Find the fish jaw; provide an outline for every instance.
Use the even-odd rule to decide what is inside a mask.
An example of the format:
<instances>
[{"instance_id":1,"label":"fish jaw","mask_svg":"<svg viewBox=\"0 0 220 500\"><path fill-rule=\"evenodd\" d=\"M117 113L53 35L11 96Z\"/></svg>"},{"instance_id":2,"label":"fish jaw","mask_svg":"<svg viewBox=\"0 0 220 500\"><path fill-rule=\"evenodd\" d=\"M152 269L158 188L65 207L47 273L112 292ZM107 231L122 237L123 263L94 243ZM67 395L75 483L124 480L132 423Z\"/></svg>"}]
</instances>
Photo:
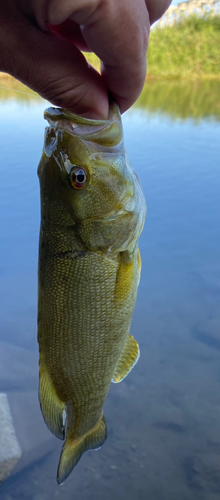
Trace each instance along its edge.
<instances>
[{"instance_id":1,"label":"fish jaw","mask_svg":"<svg viewBox=\"0 0 220 500\"><path fill-rule=\"evenodd\" d=\"M75 136L81 136L84 141L88 141L92 143L96 143L100 146L108 147L112 147L119 144L123 137L120 111L116 103L112 102L110 106L109 116L109 120L96 120L85 118L67 111L61 108L49 108L45 110L44 117L49 123L50 127L54 132L58 130L64 131L64 130ZM51 143L51 153L54 149L54 144Z\"/></svg>"}]
</instances>

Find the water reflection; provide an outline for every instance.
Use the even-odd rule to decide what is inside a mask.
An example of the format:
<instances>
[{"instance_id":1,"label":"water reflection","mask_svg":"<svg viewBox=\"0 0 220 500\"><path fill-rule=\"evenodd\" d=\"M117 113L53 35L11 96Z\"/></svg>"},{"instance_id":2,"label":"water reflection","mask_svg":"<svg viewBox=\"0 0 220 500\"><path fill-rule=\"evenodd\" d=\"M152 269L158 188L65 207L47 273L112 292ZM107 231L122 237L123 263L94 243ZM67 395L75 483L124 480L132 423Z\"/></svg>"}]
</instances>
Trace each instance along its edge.
<instances>
[{"instance_id":1,"label":"water reflection","mask_svg":"<svg viewBox=\"0 0 220 500\"><path fill-rule=\"evenodd\" d=\"M159 113L167 116L173 120L180 119L184 121L185 119L190 118L199 121L205 118L220 120L220 101L219 97L220 93L220 81L215 80L197 81L167 81L147 82L142 93L135 106L146 110L151 113Z\"/></svg>"},{"instance_id":2,"label":"water reflection","mask_svg":"<svg viewBox=\"0 0 220 500\"><path fill-rule=\"evenodd\" d=\"M133 109L140 108L154 115L158 113L166 116L173 120L179 119L184 121L185 119L190 118L199 121L206 118L220 120L220 81L216 80L193 81L184 80L180 81L147 81L141 95L135 104ZM0 78L0 101L5 102L17 101L21 103L32 104L42 101L39 95L13 78ZM11 89L9 93L8 88Z\"/></svg>"},{"instance_id":3,"label":"water reflection","mask_svg":"<svg viewBox=\"0 0 220 500\"><path fill-rule=\"evenodd\" d=\"M42 115L47 103L34 96L34 106L25 95L19 96L15 93L4 95L1 104L0 141L0 223L1 231L0 254L0 381L0 389L8 394L19 442L23 451L23 457L10 478L0 486L0 500L43 500L58 499L135 500L220 500L220 390L219 310L220 290L220 208L219 201L220 183L219 98L218 82L203 82L199 85L185 82L150 82L136 106L124 116L125 143L142 183L148 207L145 229L140 242L143 270L131 332L140 345L141 355L140 360L127 379L111 388L104 410L109 431L108 439L100 451L87 453L63 487L56 487L55 473L62 443L51 436L42 419L37 396L38 377L36 331L37 252L39 225L39 189L36 171L42 148L44 124Z\"/></svg>"},{"instance_id":4,"label":"water reflection","mask_svg":"<svg viewBox=\"0 0 220 500\"><path fill-rule=\"evenodd\" d=\"M39 95L35 92L15 79L9 76L0 73L0 101L5 102L9 102L16 101L21 103L30 104L37 102L41 99Z\"/></svg>"}]
</instances>

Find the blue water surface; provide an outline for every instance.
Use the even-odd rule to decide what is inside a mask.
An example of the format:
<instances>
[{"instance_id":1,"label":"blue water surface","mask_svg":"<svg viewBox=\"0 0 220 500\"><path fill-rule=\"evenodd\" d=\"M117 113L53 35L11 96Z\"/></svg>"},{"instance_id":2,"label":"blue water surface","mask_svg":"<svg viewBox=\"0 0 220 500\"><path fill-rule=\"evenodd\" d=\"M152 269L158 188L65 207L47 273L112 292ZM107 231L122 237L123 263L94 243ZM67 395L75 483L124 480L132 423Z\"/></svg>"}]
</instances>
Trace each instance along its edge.
<instances>
[{"instance_id":1,"label":"blue water surface","mask_svg":"<svg viewBox=\"0 0 220 500\"><path fill-rule=\"evenodd\" d=\"M108 429L108 438L101 450L85 454L74 471L62 487L56 486L55 475L62 443L50 434L41 416L38 400L38 350L36 338L37 296L37 262L40 213L37 167L42 151L44 128L43 111L48 104L39 98L29 102L15 100L9 98L1 101L0 140L0 225L1 231L0 254L0 319L0 391L8 394L16 432L23 454L12 474L0 487L0 500L94 499L99 500L218 500L220 492L220 228L220 123L217 118L194 120L190 118L174 120L167 114L136 107L123 116L126 148L142 183L148 207L146 223L140 242L142 261L142 274L131 332L140 345L141 357L135 368L121 384L112 385L105 406L105 413Z\"/></svg>"}]
</instances>

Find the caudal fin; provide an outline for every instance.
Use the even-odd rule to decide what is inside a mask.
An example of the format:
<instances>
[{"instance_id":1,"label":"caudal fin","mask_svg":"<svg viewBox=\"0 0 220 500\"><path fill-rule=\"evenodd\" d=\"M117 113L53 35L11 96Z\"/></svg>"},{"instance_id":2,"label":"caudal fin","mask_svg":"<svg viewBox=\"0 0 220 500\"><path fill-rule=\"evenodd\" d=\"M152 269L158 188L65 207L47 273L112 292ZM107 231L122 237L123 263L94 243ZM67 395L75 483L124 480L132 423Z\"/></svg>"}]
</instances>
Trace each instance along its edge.
<instances>
[{"instance_id":1,"label":"caudal fin","mask_svg":"<svg viewBox=\"0 0 220 500\"><path fill-rule=\"evenodd\" d=\"M107 429L104 414L102 414L101 418L95 426L87 433L77 439L72 439L67 437L63 447L58 468L57 476L57 480L58 484L62 484L69 475L80 459L83 453L88 450L92 449L96 449L100 447L104 442L107 436Z\"/></svg>"}]
</instances>

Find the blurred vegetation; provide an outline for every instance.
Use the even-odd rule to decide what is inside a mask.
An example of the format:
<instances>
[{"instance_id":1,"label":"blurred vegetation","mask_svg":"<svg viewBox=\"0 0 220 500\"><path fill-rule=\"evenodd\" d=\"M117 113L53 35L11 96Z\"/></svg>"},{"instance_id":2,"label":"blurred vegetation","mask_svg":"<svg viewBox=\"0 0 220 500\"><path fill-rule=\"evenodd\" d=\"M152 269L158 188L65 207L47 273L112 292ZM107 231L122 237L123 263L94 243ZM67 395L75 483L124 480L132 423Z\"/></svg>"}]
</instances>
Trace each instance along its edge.
<instances>
[{"instance_id":1,"label":"blurred vegetation","mask_svg":"<svg viewBox=\"0 0 220 500\"><path fill-rule=\"evenodd\" d=\"M91 52L92 53L85 53L85 52L83 53L89 63L90 64L98 71L100 71L100 60L95 54Z\"/></svg>"},{"instance_id":2,"label":"blurred vegetation","mask_svg":"<svg viewBox=\"0 0 220 500\"><path fill-rule=\"evenodd\" d=\"M23 84L9 75L4 73L0 73L0 102L9 100L22 101L26 103L26 104L30 103L30 104L40 100L41 99L39 95Z\"/></svg>"},{"instance_id":3,"label":"blurred vegetation","mask_svg":"<svg viewBox=\"0 0 220 500\"><path fill-rule=\"evenodd\" d=\"M148 55L148 77L155 78L188 78L192 79L201 78L220 78L220 16L215 16L208 14L201 18L195 14L187 17L183 17L174 25L161 28L157 27L151 31Z\"/></svg>"},{"instance_id":4,"label":"blurred vegetation","mask_svg":"<svg viewBox=\"0 0 220 500\"><path fill-rule=\"evenodd\" d=\"M159 113L168 115L173 119L179 119L184 120L190 118L197 120L208 118L220 121L220 80L188 80L166 81L147 81L141 95L138 100L134 105L134 107L144 109L149 112L154 113Z\"/></svg>"}]
</instances>

